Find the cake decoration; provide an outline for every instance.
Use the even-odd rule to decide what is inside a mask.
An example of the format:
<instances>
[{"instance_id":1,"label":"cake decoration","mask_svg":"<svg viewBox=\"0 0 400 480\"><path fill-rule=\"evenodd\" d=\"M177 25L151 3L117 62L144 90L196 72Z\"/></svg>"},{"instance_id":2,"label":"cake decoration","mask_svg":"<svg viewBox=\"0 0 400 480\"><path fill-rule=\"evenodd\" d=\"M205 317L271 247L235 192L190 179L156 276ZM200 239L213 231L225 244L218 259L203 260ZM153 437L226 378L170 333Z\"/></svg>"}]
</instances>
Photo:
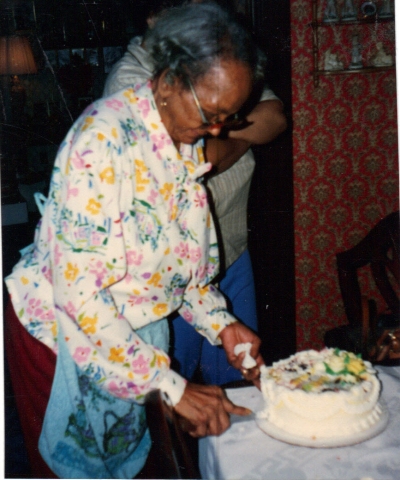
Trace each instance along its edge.
<instances>
[{"instance_id":1,"label":"cake decoration","mask_svg":"<svg viewBox=\"0 0 400 480\"><path fill-rule=\"evenodd\" d=\"M320 443L327 439L327 444L335 444L350 438L365 438L364 432L381 430L384 426L383 409L379 401L381 386L372 364L353 353L337 349L326 348L320 351L310 350L299 352L286 359L275 362L271 367L261 366L261 390L265 404L264 408L257 415L285 437L297 439L309 439L311 446L313 441Z\"/></svg>"}]
</instances>

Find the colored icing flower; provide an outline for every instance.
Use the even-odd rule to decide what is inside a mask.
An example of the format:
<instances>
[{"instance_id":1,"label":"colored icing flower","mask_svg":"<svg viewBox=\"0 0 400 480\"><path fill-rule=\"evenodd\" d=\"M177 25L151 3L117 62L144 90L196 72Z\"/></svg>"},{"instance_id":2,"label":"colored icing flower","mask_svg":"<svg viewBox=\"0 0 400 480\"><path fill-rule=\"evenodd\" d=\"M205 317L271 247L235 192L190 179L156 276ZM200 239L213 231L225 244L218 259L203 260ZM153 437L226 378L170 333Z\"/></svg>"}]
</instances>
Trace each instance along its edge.
<instances>
[{"instance_id":1,"label":"colored icing flower","mask_svg":"<svg viewBox=\"0 0 400 480\"><path fill-rule=\"evenodd\" d=\"M347 366L347 368L349 372L355 374L353 375L358 375L365 371L365 365L361 358L351 358Z\"/></svg>"},{"instance_id":2,"label":"colored icing flower","mask_svg":"<svg viewBox=\"0 0 400 480\"><path fill-rule=\"evenodd\" d=\"M115 182L115 176L114 169L111 167L106 167L101 173L100 171L100 176L99 174L101 180L104 181L109 184L114 184Z\"/></svg>"},{"instance_id":3,"label":"colored icing flower","mask_svg":"<svg viewBox=\"0 0 400 480\"><path fill-rule=\"evenodd\" d=\"M116 111L118 111L123 107L123 103L120 101L114 98L110 99L105 102L107 106L108 107Z\"/></svg>"},{"instance_id":4,"label":"colored icing flower","mask_svg":"<svg viewBox=\"0 0 400 480\"><path fill-rule=\"evenodd\" d=\"M69 262L68 261L66 270L64 271L64 275L66 279L66 280L73 281L75 280L79 272L79 270L77 266L72 264L72 263Z\"/></svg>"},{"instance_id":5,"label":"colored icing flower","mask_svg":"<svg viewBox=\"0 0 400 480\"><path fill-rule=\"evenodd\" d=\"M98 321L97 318L93 317L94 318L89 317L85 317L79 322L80 326L85 334L95 334L96 332L96 325Z\"/></svg>"},{"instance_id":6,"label":"colored icing flower","mask_svg":"<svg viewBox=\"0 0 400 480\"><path fill-rule=\"evenodd\" d=\"M133 360L131 364L134 373L144 375L142 374L146 374L149 372L149 368L148 361L145 360L144 355L140 354L137 359Z\"/></svg>"},{"instance_id":7,"label":"colored icing flower","mask_svg":"<svg viewBox=\"0 0 400 480\"><path fill-rule=\"evenodd\" d=\"M124 349L122 348L117 348L113 347L111 348L110 349L110 354L108 358L111 361L120 363L124 362L125 358L124 354L123 356Z\"/></svg>"},{"instance_id":8,"label":"colored icing flower","mask_svg":"<svg viewBox=\"0 0 400 480\"><path fill-rule=\"evenodd\" d=\"M73 355L72 356L74 360L78 363L81 363L86 361L87 360L91 350L89 347L77 347Z\"/></svg>"},{"instance_id":9,"label":"colored icing flower","mask_svg":"<svg viewBox=\"0 0 400 480\"><path fill-rule=\"evenodd\" d=\"M86 210L95 215L98 214L99 214L100 210L101 204L95 200L96 199L91 198L88 203L86 207Z\"/></svg>"},{"instance_id":10,"label":"colored icing flower","mask_svg":"<svg viewBox=\"0 0 400 480\"><path fill-rule=\"evenodd\" d=\"M167 304L163 303L160 303L153 307L153 312L158 316L163 316L167 311Z\"/></svg>"},{"instance_id":11,"label":"colored icing flower","mask_svg":"<svg viewBox=\"0 0 400 480\"><path fill-rule=\"evenodd\" d=\"M329 359L328 365L329 367L332 371L337 373L340 372L345 369L345 367L344 358L340 356L334 355Z\"/></svg>"}]
</instances>

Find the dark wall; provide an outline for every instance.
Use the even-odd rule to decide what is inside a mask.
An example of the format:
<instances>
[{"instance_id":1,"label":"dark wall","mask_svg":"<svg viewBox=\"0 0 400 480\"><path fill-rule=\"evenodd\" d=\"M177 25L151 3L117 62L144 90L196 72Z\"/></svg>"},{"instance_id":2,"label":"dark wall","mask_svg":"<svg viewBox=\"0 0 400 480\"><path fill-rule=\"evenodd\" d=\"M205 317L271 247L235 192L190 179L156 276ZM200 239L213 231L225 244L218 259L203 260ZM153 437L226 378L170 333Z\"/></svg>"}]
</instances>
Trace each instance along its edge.
<instances>
[{"instance_id":1,"label":"dark wall","mask_svg":"<svg viewBox=\"0 0 400 480\"><path fill-rule=\"evenodd\" d=\"M249 201L249 247L253 262L256 285L260 335L263 341L262 352L267 363L286 357L296 350L295 311L294 257L293 167L292 146L290 19L290 0L252 0L252 15L255 34L261 46L267 52L267 79L271 88L283 102L289 126L286 131L271 143L261 147L253 148L257 160Z\"/></svg>"}]
</instances>

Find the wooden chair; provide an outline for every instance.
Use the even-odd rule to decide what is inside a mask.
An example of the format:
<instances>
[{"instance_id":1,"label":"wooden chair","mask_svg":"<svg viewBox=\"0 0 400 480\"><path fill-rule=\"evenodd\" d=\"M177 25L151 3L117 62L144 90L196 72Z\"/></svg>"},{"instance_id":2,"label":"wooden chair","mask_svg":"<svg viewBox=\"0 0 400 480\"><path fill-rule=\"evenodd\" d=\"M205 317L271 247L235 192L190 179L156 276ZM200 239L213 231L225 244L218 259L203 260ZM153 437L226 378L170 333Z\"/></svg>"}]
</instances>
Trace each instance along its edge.
<instances>
[{"instance_id":1,"label":"wooden chair","mask_svg":"<svg viewBox=\"0 0 400 480\"><path fill-rule=\"evenodd\" d=\"M364 357L377 360L376 352L372 355L372 350L378 339L386 330L390 331L400 327L400 301L389 277L391 271L393 281L400 283L400 225L399 210L380 220L371 230L357 245L336 255L339 283L346 314L348 321L348 325L341 326L326 332L324 340L327 347L337 347L363 354ZM387 306L387 311L378 313L375 300L366 298L361 292L357 271L365 265L369 265L374 279L378 289Z\"/></svg>"},{"instance_id":2,"label":"wooden chair","mask_svg":"<svg viewBox=\"0 0 400 480\"><path fill-rule=\"evenodd\" d=\"M197 465L197 440L191 437L180 428L178 415L170 408L163 401L159 390L153 390L146 397L146 415L152 441L152 447L145 465L140 473L134 478L147 479L201 479Z\"/></svg>"}]
</instances>

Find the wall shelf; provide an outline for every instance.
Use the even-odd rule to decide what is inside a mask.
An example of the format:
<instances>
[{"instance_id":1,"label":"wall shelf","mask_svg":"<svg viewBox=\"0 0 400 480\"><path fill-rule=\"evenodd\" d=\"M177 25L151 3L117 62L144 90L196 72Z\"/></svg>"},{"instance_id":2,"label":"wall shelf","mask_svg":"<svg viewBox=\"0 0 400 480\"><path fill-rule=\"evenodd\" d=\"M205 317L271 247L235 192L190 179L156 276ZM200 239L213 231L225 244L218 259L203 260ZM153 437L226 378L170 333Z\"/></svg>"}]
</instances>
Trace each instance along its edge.
<instances>
[{"instance_id":1,"label":"wall shelf","mask_svg":"<svg viewBox=\"0 0 400 480\"><path fill-rule=\"evenodd\" d=\"M352 69L330 70L313 70L313 74L317 76L342 75L344 74L365 73L372 73L390 70L395 70L396 67L394 66L376 67L367 67L356 69Z\"/></svg>"},{"instance_id":2,"label":"wall shelf","mask_svg":"<svg viewBox=\"0 0 400 480\"><path fill-rule=\"evenodd\" d=\"M327 22L315 20L310 24L311 26L320 27L343 26L343 27L351 25L364 25L380 23L389 23L394 21L394 17L390 18L380 18L377 16L366 18L361 18L356 20L352 20L348 21L342 20L331 22Z\"/></svg>"},{"instance_id":3,"label":"wall shelf","mask_svg":"<svg viewBox=\"0 0 400 480\"><path fill-rule=\"evenodd\" d=\"M395 65L387 66L378 66L367 65L362 68L348 68L327 70L319 68L320 56L320 49L319 30L327 28L345 28L351 26L364 26L382 24L394 23L394 18L380 18L377 14L371 17L363 18L361 17L355 20L346 21L342 20L326 22L319 20L318 13L319 3L322 7L322 0L313 0L312 11L313 17L313 21L309 24L312 29L313 53L313 69L312 73L315 88L319 86L319 80L321 76L346 75L357 73L367 74L380 72L390 70L395 70Z\"/></svg>"}]
</instances>

